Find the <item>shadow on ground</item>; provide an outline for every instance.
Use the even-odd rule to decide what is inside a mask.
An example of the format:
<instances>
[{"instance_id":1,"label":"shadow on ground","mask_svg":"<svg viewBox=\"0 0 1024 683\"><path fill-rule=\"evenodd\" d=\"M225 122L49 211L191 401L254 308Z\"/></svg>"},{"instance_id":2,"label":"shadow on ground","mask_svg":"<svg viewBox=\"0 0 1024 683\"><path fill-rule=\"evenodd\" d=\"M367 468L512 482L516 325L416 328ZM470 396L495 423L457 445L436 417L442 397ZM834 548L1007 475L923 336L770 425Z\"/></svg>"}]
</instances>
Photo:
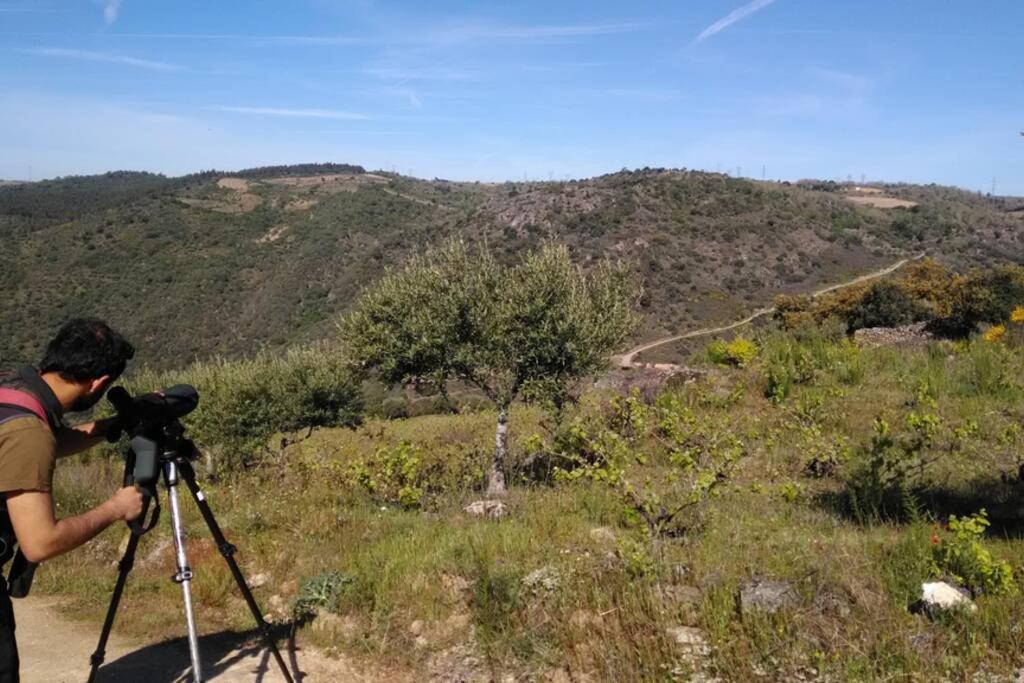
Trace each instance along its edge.
<instances>
[{"instance_id":1,"label":"shadow on ground","mask_svg":"<svg viewBox=\"0 0 1024 683\"><path fill-rule=\"evenodd\" d=\"M958 486L937 485L924 487L918 486L910 490L912 505L925 521L935 521L944 522L951 515L964 516L973 514L985 509L990 523L989 534L1009 538L1024 538L1024 471L1017 473L1002 473L982 476ZM857 515L852 505L848 490L837 490L824 493L817 497L818 503L825 509L841 518L860 523L866 521ZM881 517L887 521L906 522L910 519L907 513L907 500L897 489L886 490L882 503L886 511Z\"/></svg>"},{"instance_id":2,"label":"shadow on ground","mask_svg":"<svg viewBox=\"0 0 1024 683\"><path fill-rule=\"evenodd\" d=\"M199 640L204 679L214 680L222 676L224 681L251 681L260 682L283 681L278 665L271 653L264 645L257 631L225 631L202 636ZM149 683L175 683L191 680L191 667L187 637L181 637L148 646L106 663L100 668L96 679L98 683L135 683L142 681ZM289 630L288 624L274 628L273 634L294 680L299 683L306 675L300 671L294 648L289 646L286 640Z\"/></svg>"}]
</instances>

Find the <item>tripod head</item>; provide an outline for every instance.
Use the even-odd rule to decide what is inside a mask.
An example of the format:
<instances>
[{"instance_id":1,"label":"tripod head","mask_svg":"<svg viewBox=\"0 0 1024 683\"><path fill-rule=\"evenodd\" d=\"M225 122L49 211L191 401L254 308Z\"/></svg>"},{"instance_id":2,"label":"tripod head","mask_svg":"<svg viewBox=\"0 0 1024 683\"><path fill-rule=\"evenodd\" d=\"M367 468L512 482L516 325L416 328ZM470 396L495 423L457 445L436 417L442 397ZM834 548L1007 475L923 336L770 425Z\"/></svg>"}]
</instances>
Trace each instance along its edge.
<instances>
[{"instance_id":1,"label":"tripod head","mask_svg":"<svg viewBox=\"0 0 1024 683\"><path fill-rule=\"evenodd\" d=\"M143 493L147 509L149 500L157 500L157 485L164 463L184 458L193 459L198 456L195 446L185 435L185 430L179 419L194 410L199 400L198 392L191 385L176 385L164 390L132 397L123 387L114 387L108 394L108 399L117 412L119 429L131 436L130 446L125 455L126 463L124 481L125 485L137 485ZM144 525L139 519L129 523L133 533L140 535L151 529L158 521L159 509L158 503L149 522Z\"/></svg>"}]
</instances>

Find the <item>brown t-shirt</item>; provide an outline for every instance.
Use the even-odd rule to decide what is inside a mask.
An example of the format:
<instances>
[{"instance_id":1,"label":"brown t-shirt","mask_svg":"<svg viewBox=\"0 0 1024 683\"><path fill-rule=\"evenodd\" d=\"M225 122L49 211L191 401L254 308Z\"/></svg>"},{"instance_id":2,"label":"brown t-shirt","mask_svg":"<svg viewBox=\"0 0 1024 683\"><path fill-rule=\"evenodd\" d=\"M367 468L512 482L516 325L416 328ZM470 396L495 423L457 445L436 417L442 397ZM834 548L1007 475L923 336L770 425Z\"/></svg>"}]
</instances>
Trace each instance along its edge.
<instances>
[{"instance_id":1,"label":"brown t-shirt","mask_svg":"<svg viewBox=\"0 0 1024 683\"><path fill-rule=\"evenodd\" d=\"M0 425L0 493L22 490L50 491L56 459L56 439L47 425L33 414L8 420Z\"/></svg>"}]
</instances>

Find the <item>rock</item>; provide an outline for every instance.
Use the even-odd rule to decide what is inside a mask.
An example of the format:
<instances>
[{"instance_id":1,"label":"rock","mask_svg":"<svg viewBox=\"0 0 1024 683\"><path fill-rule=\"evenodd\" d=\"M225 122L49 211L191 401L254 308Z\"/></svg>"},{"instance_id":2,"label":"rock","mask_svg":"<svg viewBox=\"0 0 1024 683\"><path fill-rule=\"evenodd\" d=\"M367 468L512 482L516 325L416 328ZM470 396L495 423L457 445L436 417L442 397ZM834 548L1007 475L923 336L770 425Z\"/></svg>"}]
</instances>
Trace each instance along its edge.
<instances>
[{"instance_id":1,"label":"rock","mask_svg":"<svg viewBox=\"0 0 1024 683\"><path fill-rule=\"evenodd\" d=\"M284 620L290 617L290 612L286 605L283 596L276 594L270 597L267 602L268 614L264 616L271 620Z\"/></svg>"},{"instance_id":2,"label":"rock","mask_svg":"<svg viewBox=\"0 0 1024 683\"><path fill-rule=\"evenodd\" d=\"M420 636L423 632L424 628L424 624L422 620L415 620L410 624L409 629L410 634L414 636Z\"/></svg>"},{"instance_id":3,"label":"rock","mask_svg":"<svg viewBox=\"0 0 1024 683\"><path fill-rule=\"evenodd\" d=\"M602 545L609 546L614 546L616 543L616 535L613 529L609 527L597 527L590 530L589 534L591 539Z\"/></svg>"},{"instance_id":4,"label":"rock","mask_svg":"<svg viewBox=\"0 0 1024 683\"><path fill-rule=\"evenodd\" d=\"M739 605L741 614L760 613L773 614L781 610L795 607L798 602L798 597L790 582L770 580L754 577L741 586L739 592Z\"/></svg>"},{"instance_id":5,"label":"rock","mask_svg":"<svg viewBox=\"0 0 1024 683\"><path fill-rule=\"evenodd\" d=\"M926 582L922 584L921 600L914 605L918 609L913 611L921 611L930 616L934 616L938 613L958 609L965 609L972 612L978 608L964 591L944 581Z\"/></svg>"},{"instance_id":6,"label":"rock","mask_svg":"<svg viewBox=\"0 0 1024 683\"><path fill-rule=\"evenodd\" d=\"M251 576L246 580L250 589L260 588L268 582L270 577L267 573L258 573Z\"/></svg>"},{"instance_id":7,"label":"rock","mask_svg":"<svg viewBox=\"0 0 1024 683\"><path fill-rule=\"evenodd\" d=\"M678 645L685 654L692 656L704 657L710 654L710 647L701 629L685 626L675 626L666 629L667 635Z\"/></svg>"},{"instance_id":8,"label":"rock","mask_svg":"<svg viewBox=\"0 0 1024 683\"><path fill-rule=\"evenodd\" d=\"M555 568L551 566L545 566L531 572L523 579L522 583L525 588L536 594L541 593L549 593L555 591L559 586L561 582L561 576L559 571Z\"/></svg>"},{"instance_id":9,"label":"rock","mask_svg":"<svg viewBox=\"0 0 1024 683\"><path fill-rule=\"evenodd\" d=\"M873 347L878 346L923 346L933 339L933 335L926 330L927 323L923 322L907 326L888 328L863 328L854 332L854 342L859 346Z\"/></svg>"},{"instance_id":10,"label":"rock","mask_svg":"<svg viewBox=\"0 0 1024 683\"><path fill-rule=\"evenodd\" d=\"M815 596L813 603L815 610L823 614L827 614L840 619L845 619L850 616L851 611L850 604L848 600L832 592L826 591Z\"/></svg>"},{"instance_id":11,"label":"rock","mask_svg":"<svg viewBox=\"0 0 1024 683\"><path fill-rule=\"evenodd\" d=\"M503 502L494 500L480 500L472 503L465 507L464 511L472 516L483 517L494 519L502 518L508 514L507 506Z\"/></svg>"},{"instance_id":12,"label":"rock","mask_svg":"<svg viewBox=\"0 0 1024 683\"><path fill-rule=\"evenodd\" d=\"M676 614L687 622L698 619L699 607L703 600L703 594L697 587L685 585L660 585L655 587L655 595L662 604L662 609Z\"/></svg>"},{"instance_id":13,"label":"rock","mask_svg":"<svg viewBox=\"0 0 1024 683\"><path fill-rule=\"evenodd\" d=\"M427 664L427 680L431 683L493 683L494 679L488 669L469 645L462 644L449 649L434 653L430 658Z\"/></svg>"},{"instance_id":14,"label":"rock","mask_svg":"<svg viewBox=\"0 0 1024 683\"><path fill-rule=\"evenodd\" d=\"M458 602L463 600L467 592L473 584L467 579L459 575L445 573L441 575L441 584L452 600Z\"/></svg>"}]
</instances>

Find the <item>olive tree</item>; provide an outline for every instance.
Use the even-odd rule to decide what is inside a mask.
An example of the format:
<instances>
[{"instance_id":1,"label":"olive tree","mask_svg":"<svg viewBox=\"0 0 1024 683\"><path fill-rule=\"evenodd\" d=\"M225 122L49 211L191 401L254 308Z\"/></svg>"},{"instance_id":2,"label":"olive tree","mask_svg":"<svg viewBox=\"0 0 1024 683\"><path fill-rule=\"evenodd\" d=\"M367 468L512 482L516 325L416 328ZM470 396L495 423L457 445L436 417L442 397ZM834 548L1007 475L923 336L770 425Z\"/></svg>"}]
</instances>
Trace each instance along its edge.
<instances>
[{"instance_id":1,"label":"olive tree","mask_svg":"<svg viewBox=\"0 0 1024 683\"><path fill-rule=\"evenodd\" d=\"M486 246L470 247L460 241L449 241L389 272L365 294L340 326L347 347L363 369L376 371L386 384L432 385L444 393L447 381L459 380L478 388L498 409L494 453L488 477L488 494L501 496L505 491L505 462L508 449L508 412L515 399L542 400L560 408L569 399L572 385L606 366L609 353L623 342L638 321L635 312L640 290L628 269L619 263L601 262L585 270L572 263L567 247L551 243L527 255L516 265L502 266Z\"/></svg>"}]
</instances>

